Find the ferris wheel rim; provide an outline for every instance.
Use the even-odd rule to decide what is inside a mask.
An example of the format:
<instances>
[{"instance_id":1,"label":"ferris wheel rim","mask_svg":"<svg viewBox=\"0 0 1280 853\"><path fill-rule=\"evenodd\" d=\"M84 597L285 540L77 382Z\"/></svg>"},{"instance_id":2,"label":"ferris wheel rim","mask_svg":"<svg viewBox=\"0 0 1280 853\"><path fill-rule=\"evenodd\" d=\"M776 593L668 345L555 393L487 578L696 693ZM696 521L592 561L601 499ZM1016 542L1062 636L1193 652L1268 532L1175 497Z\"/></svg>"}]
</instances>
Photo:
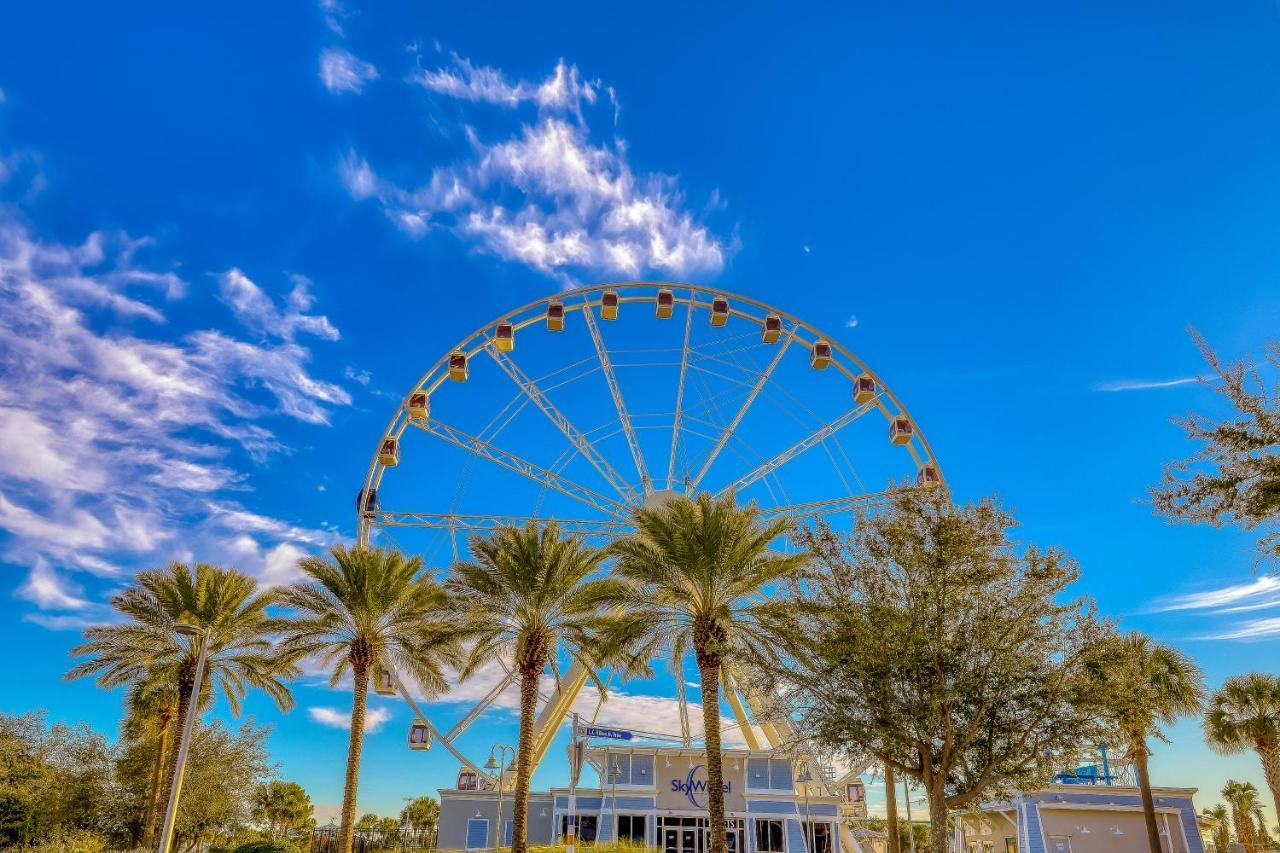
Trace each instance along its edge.
<instances>
[{"instance_id":1,"label":"ferris wheel rim","mask_svg":"<svg viewBox=\"0 0 1280 853\"><path fill-rule=\"evenodd\" d=\"M938 487L946 489L946 481L936 455L924 431L903 402L879 374L844 344L796 315L760 300L722 288L672 281L623 280L584 286L541 297L504 313L473 330L428 367L400 400L391 419L378 438L359 494L363 496L378 488L387 468L379 462L379 449L386 438L398 438L408 426L407 403L411 394L438 388L443 381L450 356L460 351L470 357L490 347L493 340L491 333L497 326L554 302L562 302L565 313L576 311L587 313L601 304L590 300L591 295L611 290L650 290L653 295L638 297L619 297L619 303L657 302L656 292L665 289L690 292L687 297L674 296L673 303L688 305L690 325L694 308L710 311L713 303L697 300L696 294L729 300L729 315L763 325L763 318L733 309L736 301L791 322L789 341L794 340L797 329L814 336L808 344L821 340L876 382L877 396L868 407L878 409L887 420L904 416L913 426L913 442L904 447L919 466L932 465L938 477ZM362 506L357 506L357 542L367 543L372 522ZM834 359L832 364L850 380L858 377ZM535 314L519 325L517 330L539 322ZM884 404L884 397L892 403L894 411Z\"/></svg>"}]
</instances>

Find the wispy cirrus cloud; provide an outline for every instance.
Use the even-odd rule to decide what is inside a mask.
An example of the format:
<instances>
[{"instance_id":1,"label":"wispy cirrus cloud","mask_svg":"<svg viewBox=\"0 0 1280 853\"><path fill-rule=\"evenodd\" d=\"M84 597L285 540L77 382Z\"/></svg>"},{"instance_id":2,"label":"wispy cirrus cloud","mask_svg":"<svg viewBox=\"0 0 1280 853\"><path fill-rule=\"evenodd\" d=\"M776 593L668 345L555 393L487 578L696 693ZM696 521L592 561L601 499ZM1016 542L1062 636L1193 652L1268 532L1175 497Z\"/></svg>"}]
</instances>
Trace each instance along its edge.
<instances>
[{"instance_id":1,"label":"wispy cirrus cloud","mask_svg":"<svg viewBox=\"0 0 1280 853\"><path fill-rule=\"evenodd\" d=\"M1241 618L1240 614L1280 609L1280 578L1273 576L1261 576L1247 583L1236 584L1167 597L1156 601L1147 611L1153 613L1192 612L1205 617L1216 617L1220 623L1226 623L1224 627L1197 638L1208 640L1249 640L1280 636L1280 616L1263 615L1257 618Z\"/></svg>"},{"instance_id":2,"label":"wispy cirrus cloud","mask_svg":"<svg viewBox=\"0 0 1280 853\"><path fill-rule=\"evenodd\" d=\"M354 149L339 163L339 174L354 200L376 200L393 224L416 239L435 229L454 234L484 252L567 281L580 273L633 276L649 270L672 276L717 274L733 249L688 211L677 179L661 174L638 175L631 167L625 141L595 142L583 109L597 103L600 91L611 92L597 81L584 81L577 68L560 61L550 76L538 83L512 79L496 68L475 65L455 55L452 65L416 74L411 81L433 93L459 101L500 106L512 112L514 130L489 141L467 126L468 155L453 163L433 166L424 181L415 187L385 178ZM532 121L522 121L521 107L533 109Z\"/></svg>"},{"instance_id":3,"label":"wispy cirrus cloud","mask_svg":"<svg viewBox=\"0 0 1280 853\"><path fill-rule=\"evenodd\" d=\"M1280 617L1270 617L1261 619L1249 620L1221 633L1204 637L1203 639L1226 640L1257 640L1280 636Z\"/></svg>"},{"instance_id":4,"label":"wispy cirrus cloud","mask_svg":"<svg viewBox=\"0 0 1280 853\"><path fill-rule=\"evenodd\" d=\"M1191 384L1198 382L1199 378L1195 376L1187 376L1163 380L1116 380L1099 383L1094 386L1094 390L1102 392L1117 392L1151 390L1175 387Z\"/></svg>"},{"instance_id":5,"label":"wispy cirrus cloud","mask_svg":"<svg viewBox=\"0 0 1280 853\"><path fill-rule=\"evenodd\" d=\"M327 48L321 52L319 75L322 82L329 91L336 94L351 93L360 94L367 83L378 78L379 74L375 66L358 58L349 51L341 48Z\"/></svg>"}]
</instances>

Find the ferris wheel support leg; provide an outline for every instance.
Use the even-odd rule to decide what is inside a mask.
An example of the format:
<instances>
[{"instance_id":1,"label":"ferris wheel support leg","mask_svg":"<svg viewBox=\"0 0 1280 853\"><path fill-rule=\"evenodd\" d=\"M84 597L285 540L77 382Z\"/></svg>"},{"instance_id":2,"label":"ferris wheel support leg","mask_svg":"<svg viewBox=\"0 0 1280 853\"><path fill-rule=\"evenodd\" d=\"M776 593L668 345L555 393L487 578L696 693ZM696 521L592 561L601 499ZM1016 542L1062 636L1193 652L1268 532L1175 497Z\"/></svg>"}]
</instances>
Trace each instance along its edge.
<instances>
[{"instance_id":1,"label":"ferris wheel support leg","mask_svg":"<svg viewBox=\"0 0 1280 853\"><path fill-rule=\"evenodd\" d=\"M534 731L531 769L538 766L588 678L588 669L580 663L575 662L570 668L535 721Z\"/></svg>"},{"instance_id":2,"label":"ferris wheel support leg","mask_svg":"<svg viewBox=\"0 0 1280 853\"><path fill-rule=\"evenodd\" d=\"M722 668L721 673L722 686L734 716L746 741L748 749L755 751L761 748L750 720L744 708L734 681L727 668Z\"/></svg>"}]
</instances>

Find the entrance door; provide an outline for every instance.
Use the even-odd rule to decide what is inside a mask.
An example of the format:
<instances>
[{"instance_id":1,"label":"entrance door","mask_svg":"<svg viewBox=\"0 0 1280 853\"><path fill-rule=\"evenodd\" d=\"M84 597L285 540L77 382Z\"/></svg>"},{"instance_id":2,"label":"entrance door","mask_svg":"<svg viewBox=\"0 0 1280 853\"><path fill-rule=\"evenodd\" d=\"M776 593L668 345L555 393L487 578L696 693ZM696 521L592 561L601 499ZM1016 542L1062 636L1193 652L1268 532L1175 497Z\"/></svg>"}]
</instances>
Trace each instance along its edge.
<instances>
[{"instance_id":1,"label":"entrance door","mask_svg":"<svg viewBox=\"0 0 1280 853\"><path fill-rule=\"evenodd\" d=\"M680 853L702 853L699 843L701 833L694 829L688 828L681 831L681 840Z\"/></svg>"},{"instance_id":2,"label":"entrance door","mask_svg":"<svg viewBox=\"0 0 1280 853\"><path fill-rule=\"evenodd\" d=\"M1071 853L1071 845L1069 837L1059 836L1052 836L1048 838L1049 844L1049 853Z\"/></svg>"},{"instance_id":3,"label":"entrance door","mask_svg":"<svg viewBox=\"0 0 1280 853\"><path fill-rule=\"evenodd\" d=\"M675 829L665 829L663 842L664 853L681 853L679 846L679 830Z\"/></svg>"}]
</instances>

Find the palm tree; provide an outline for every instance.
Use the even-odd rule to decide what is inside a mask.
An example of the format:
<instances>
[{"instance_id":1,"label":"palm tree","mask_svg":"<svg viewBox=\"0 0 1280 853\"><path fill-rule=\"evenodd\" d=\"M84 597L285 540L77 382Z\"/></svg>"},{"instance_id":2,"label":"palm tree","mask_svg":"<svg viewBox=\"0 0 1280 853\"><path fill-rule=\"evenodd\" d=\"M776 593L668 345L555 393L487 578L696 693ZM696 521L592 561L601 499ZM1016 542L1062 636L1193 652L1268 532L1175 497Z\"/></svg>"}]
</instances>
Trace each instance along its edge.
<instances>
[{"instance_id":1,"label":"palm tree","mask_svg":"<svg viewBox=\"0 0 1280 853\"><path fill-rule=\"evenodd\" d=\"M130 685L126 700L126 716L122 726L125 739L132 741L150 741L155 745L152 773L136 846L153 846L156 820L160 810L160 800L165 786L164 769L168 763L173 731L172 721L178 710L178 693L177 684L165 677L163 673L149 673L143 680ZM200 710L204 712L211 703L211 694L207 687L202 691Z\"/></svg>"},{"instance_id":2,"label":"palm tree","mask_svg":"<svg viewBox=\"0 0 1280 853\"><path fill-rule=\"evenodd\" d=\"M1252 783L1229 780L1221 791L1231 808L1237 842L1244 846L1246 853L1259 853L1259 846L1252 819L1252 812L1258 798L1258 791Z\"/></svg>"},{"instance_id":3,"label":"palm tree","mask_svg":"<svg viewBox=\"0 0 1280 853\"><path fill-rule=\"evenodd\" d=\"M283 623L280 650L290 661L316 657L330 673L330 682L335 686L349 673L353 681L353 701L341 821L341 853L350 853L353 842L357 791L369 680L376 666L409 676L423 689L432 694L448 688L443 668L461 664L459 630L453 619L453 607L442 587L423 572L420 557L408 558L394 550L336 547L330 551L331 559L307 556L298 565L311 580L280 590L279 601L297 614Z\"/></svg>"},{"instance_id":4,"label":"palm tree","mask_svg":"<svg viewBox=\"0 0 1280 853\"><path fill-rule=\"evenodd\" d=\"M1211 807L1207 807L1202 810L1202 816L1213 823L1213 843L1214 853L1227 853L1230 845L1230 817L1227 807L1221 803Z\"/></svg>"},{"instance_id":5,"label":"palm tree","mask_svg":"<svg viewBox=\"0 0 1280 853\"><path fill-rule=\"evenodd\" d=\"M1158 643L1141 633L1134 632L1110 638L1099 644L1088 668L1098 683L1096 692L1105 715L1127 743L1128 753L1136 768L1151 853L1162 853L1148 771L1149 748L1147 742L1150 737L1163 738L1159 725L1168 724L1200 710L1203 693L1203 676L1193 661L1176 648Z\"/></svg>"},{"instance_id":6,"label":"palm tree","mask_svg":"<svg viewBox=\"0 0 1280 853\"><path fill-rule=\"evenodd\" d=\"M1250 748L1254 749L1261 759L1264 776L1277 810L1280 815L1280 677L1268 674L1252 673L1230 678L1210 697L1203 725L1206 740L1211 748L1222 754L1235 754Z\"/></svg>"},{"instance_id":7,"label":"palm tree","mask_svg":"<svg viewBox=\"0 0 1280 853\"><path fill-rule=\"evenodd\" d=\"M195 674L201 641L178 632L175 627L184 622L202 630L207 651L200 693L216 683L234 715L238 715L249 686L264 692L283 710L290 710L294 701L283 679L295 676L300 671L276 654L268 636L276 623L264 612L273 600L270 594L259 594L255 580L237 571L201 563L192 568L176 562L164 569L139 572L135 584L113 598L111 606L129 620L120 624L90 627L83 633L87 641L72 649L72 656L90 658L75 665L66 675L69 680L93 675L101 688L161 682L176 686L177 705L170 724L177 733L183 730L196 691ZM162 798L167 796L177 769L179 750L170 750Z\"/></svg>"},{"instance_id":8,"label":"palm tree","mask_svg":"<svg viewBox=\"0 0 1280 853\"><path fill-rule=\"evenodd\" d=\"M533 730L539 681L548 666L556 670L561 651L595 677L590 631L601 624L602 595L618 585L613 581L591 578L606 557L603 551L588 547L577 537L563 537L554 522L541 527L531 523L524 527L501 527L486 537L472 536L469 545L474 561L456 563L445 586L466 609L469 636L474 637L474 646L459 677L468 678L484 665L500 658L509 661L520 677L520 711L513 812L512 853L525 853L527 842L526 822L530 777L533 765Z\"/></svg>"},{"instance_id":9,"label":"palm tree","mask_svg":"<svg viewBox=\"0 0 1280 853\"><path fill-rule=\"evenodd\" d=\"M782 606L769 600L755 601L754 596L797 576L808 556L802 553L784 554L770 550L770 545L790 528L787 519L762 520L754 503L740 508L731 494L721 500L702 492L693 500L678 496L657 507L636 510L634 533L614 541L608 551L618 558L612 574L624 583L610 601L622 615L603 632L603 651L625 675L650 675L652 659L668 651L678 674L685 654L691 649L700 673L708 782L708 807L713 853L726 853L719 687L726 665L778 666L790 636Z\"/></svg>"}]
</instances>

